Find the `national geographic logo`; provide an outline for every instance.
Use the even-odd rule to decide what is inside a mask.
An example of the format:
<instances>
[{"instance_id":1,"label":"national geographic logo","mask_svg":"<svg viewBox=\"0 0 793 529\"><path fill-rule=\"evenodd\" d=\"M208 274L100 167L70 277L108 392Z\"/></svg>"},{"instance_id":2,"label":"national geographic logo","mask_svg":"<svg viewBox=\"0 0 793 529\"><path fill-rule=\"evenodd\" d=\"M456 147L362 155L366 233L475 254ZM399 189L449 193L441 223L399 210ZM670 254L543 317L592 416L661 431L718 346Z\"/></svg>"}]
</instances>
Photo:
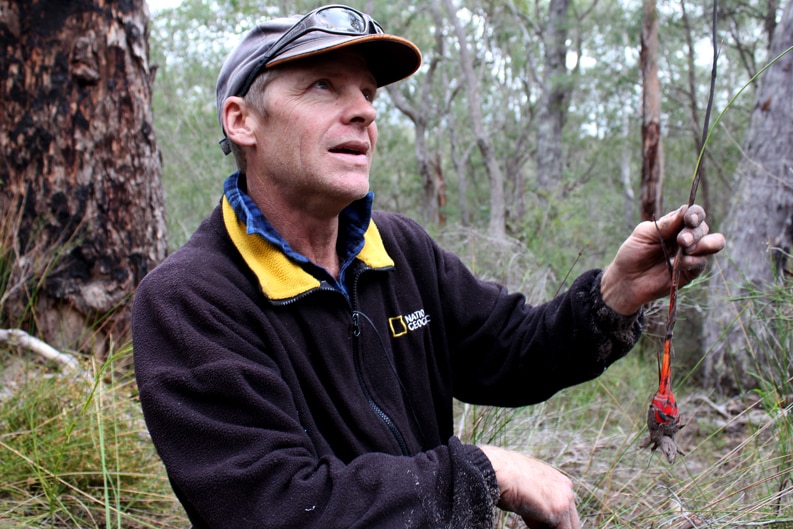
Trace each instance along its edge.
<instances>
[{"instance_id":1,"label":"national geographic logo","mask_svg":"<svg viewBox=\"0 0 793 529\"><path fill-rule=\"evenodd\" d=\"M397 316L389 318L389 325L393 337L398 337L406 335L409 331L413 331L430 324L430 317L422 308L410 314Z\"/></svg>"}]
</instances>

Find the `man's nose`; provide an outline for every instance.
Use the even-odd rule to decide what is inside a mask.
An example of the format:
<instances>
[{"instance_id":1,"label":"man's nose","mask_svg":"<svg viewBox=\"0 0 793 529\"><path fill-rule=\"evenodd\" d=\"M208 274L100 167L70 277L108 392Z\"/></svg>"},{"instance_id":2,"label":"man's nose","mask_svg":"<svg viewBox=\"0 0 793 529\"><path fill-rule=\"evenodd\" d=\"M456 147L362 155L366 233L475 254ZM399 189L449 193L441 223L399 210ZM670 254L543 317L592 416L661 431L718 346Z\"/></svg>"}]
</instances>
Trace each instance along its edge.
<instances>
[{"instance_id":1,"label":"man's nose","mask_svg":"<svg viewBox=\"0 0 793 529\"><path fill-rule=\"evenodd\" d=\"M355 89L348 97L347 106L346 110L349 121L360 123L365 127L369 125L376 120L377 111L374 107L369 97L364 93Z\"/></svg>"}]
</instances>

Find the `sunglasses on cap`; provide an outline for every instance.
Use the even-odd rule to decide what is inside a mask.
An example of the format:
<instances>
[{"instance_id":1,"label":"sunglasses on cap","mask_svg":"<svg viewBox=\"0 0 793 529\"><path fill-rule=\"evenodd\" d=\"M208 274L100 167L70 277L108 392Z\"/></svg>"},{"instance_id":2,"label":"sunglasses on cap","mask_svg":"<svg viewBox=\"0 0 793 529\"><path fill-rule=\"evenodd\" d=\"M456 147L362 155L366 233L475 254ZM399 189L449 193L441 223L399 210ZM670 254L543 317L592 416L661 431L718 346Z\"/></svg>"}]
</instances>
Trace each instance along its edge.
<instances>
[{"instance_id":1,"label":"sunglasses on cap","mask_svg":"<svg viewBox=\"0 0 793 529\"><path fill-rule=\"evenodd\" d=\"M383 28L372 17L353 8L342 5L328 5L316 9L305 15L283 34L259 60L246 81L239 89L239 93L246 93L258 73L271 61L302 36L315 31L341 35L355 35L384 34Z\"/></svg>"}]
</instances>

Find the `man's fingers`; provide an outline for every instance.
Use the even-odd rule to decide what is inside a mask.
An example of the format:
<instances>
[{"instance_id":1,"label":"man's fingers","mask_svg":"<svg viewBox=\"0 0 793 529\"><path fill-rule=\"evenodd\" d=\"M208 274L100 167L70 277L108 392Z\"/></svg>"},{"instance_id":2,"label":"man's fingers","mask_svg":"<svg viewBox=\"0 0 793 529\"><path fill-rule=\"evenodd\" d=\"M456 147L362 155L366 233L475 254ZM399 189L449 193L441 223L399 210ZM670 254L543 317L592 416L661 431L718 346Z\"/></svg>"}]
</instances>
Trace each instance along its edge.
<instances>
[{"instance_id":1,"label":"man's fingers","mask_svg":"<svg viewBox=\"0 0 793 529\"><path fill-rule=\"evenodd\" d=\"M706 215L704 209L700 206L695 204L686 210L684 216L685 225L690 228L695 228L701 224L705 219Z\"/></svg>"},{"instance_id":2,"label":"man's fingers","mask_svg":"<svg viewBox=\"0 0 793 529\"><path fill-rule=\"evenodd\" d=\"M688 277L692 278L697 276L703 272L707 265L707 258L703 256L684 256L681 262L681 271Z\"/></svg>"},{"instance_id":3,"label":"man's fingers","mask_svg":"<svg viewBox=\"0 0 793 529\"><path fill-rule=\"evenodd\" d=\"M708 256L716 253L720 251L724 248L726 242L723 234L719 233L710 234L706 233L698 238L694 237L694 242L687 245L680 240L686 235L682 232L678 238L678 242L683 248L686 254L692 256Z\"/></svg>"},{"instance_id":4,"label":"man's fingers","mask_svg":"<svg viewBox=\"0 0 793 529\"><path fill-rule=\"evenodd\" d=\"M678 235L677 240L678 245L680 246L688 253L694 250L698 242L709 233L709 225L703 222L696 226L697 227L683 229Z\"/></svg>"},{"instance_id":5,"label":"man's fingers","mask_svg":"<svg viewBox=\"0 0 793 529\"><path fill-rule=\"evenodd\" d=\"M658 227L664 236L664 239L685 228L694 229L703 223L706 217L704 209L700 206L695 204L690 207L684 205L673 211L669 212L657 220Z\"/></svg>"},{"instance_id":6,"label":"man's fingers","mask_svg":"<svg viewBox=\"0 0 793 529\"><path fill-rule=\"evenodd\" d=\"M684 205L677 209L669 212L664 215L657 221L658 225L662 232L665 232L674 229L678 230L682 227L684 214L686 210L686 206Z\"/></svg>"},{"instance_id":7,"label":"man's fingers","mask_svg":"<svg viewBox=\"0 0 793 529\"><path fill-rule=\"evenodd\" d=\"M539 519L532 517L523 517L525 524L531 529L581 529L581 523L574 502L567 511L561 514L561 515L558 519L546 520Z\"/></svg>"}]
</instances>

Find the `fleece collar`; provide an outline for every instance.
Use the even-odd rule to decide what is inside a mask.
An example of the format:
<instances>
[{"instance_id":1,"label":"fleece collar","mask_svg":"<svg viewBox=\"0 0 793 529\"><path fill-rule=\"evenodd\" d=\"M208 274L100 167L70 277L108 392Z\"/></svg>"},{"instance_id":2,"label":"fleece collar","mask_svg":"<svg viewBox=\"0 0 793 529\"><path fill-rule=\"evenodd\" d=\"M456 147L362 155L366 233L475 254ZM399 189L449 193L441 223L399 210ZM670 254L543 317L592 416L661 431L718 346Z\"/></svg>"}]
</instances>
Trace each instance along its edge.
<instances>
[{"instance_id":1,"label":"fleece collar","mask_svg":"<svg viewBox=\"0 0 793 529\"><path fill-rule=\"evenodd\" d=\"M273 301L284 302L316 289L323 285L320 269L306 258L292 250L252 203L243 204L242 197L251 199L238 188L237 181L232 182L232 193L230 193L228 180L222 203L223 218L227 232L248 266L258 278L262 292ZM387 269L394 266L394 262L385 249L379 230L371 219L369 206L365 215L353 214L349 211L340 216L341 230L345 230L344 243L339 249L342 262L341 284L344 282L344 274L356 258L370 269ZM371 197L366 201L371 205Z\"/></svg>"}]
</instances>

